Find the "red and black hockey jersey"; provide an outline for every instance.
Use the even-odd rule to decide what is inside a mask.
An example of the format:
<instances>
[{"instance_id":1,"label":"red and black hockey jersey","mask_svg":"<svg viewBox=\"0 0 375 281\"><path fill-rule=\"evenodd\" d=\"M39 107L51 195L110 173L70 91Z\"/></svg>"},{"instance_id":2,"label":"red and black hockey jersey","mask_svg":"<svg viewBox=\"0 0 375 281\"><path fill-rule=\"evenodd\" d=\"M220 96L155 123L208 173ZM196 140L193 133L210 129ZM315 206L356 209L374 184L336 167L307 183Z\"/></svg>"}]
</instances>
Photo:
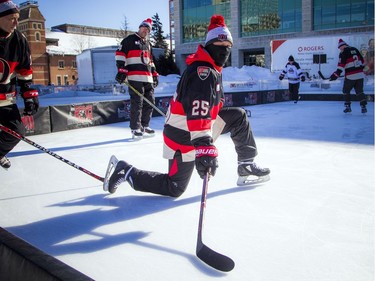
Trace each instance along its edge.
<instances>
[{"instance_id":1,"label":"red and black hockey jersey","mask_svg":"<svg viewBox=\"0 0 375 281\"><path fill-rule=\"evenodd\" d=\"M187 67L178 83L176 91L170 103L163 133L164 141L164 147L163 156L168 159L172 159L176 151L180 150L182 154L182 158L184 162L195 160L195 147L202 146L213 145L212 132L212 127L223 104L224 100L224 95L222 83L221 67L216 66L213 60L200 44L197 52L187 58Z\"/></svg>"},{"instance_id":2,"label":"red and black hockey jersey","mask_svg":"<svg viewBox=\"0 0 375 281\"><path fill-rule=\"evenodd\" d=\"M348 46L343 49L339 56L339 60L338 65L336 72L337 76L340 76L341 73L345 71L345 77L350 80L354 80L361 79L365 77L365 75L363 71L364 67L364 61L363 57L359 51L359 50L354 47Z\"/></svg>"},{"instance_id":3,"label":"red and black hockey jersey","mask_svg":"<svg viewBox=\"0 0 375 281\"><path fill-rule=\"evenodd\" d=\"M127 76L129 81L148 82L153 84L153 76L158 76L155 67L152 56L152 49L151 45L149 41L139 36L138 33L135 33L130 35L123 39L120 46L117 50L115 56L116 64L118 68L124 68L128 70Z\"/></svg>"},{"instance_id":4,"label":"red and black hockey jersey","mask_svg":"<svg viewBox=\"0 0 375 281\"><path fill-rule=\"evenodd\" d=\"M32 75L31 58L29 46L27 40L23 34L17 30L15 30L10 34L4 34L4 32L0 30L0 106L5 106L15 102L16 90L16 85L19 85L22 96L25 98L33 97L38 95L38 91L28 88L32 83Z\"/></svg>"}]
</instances>

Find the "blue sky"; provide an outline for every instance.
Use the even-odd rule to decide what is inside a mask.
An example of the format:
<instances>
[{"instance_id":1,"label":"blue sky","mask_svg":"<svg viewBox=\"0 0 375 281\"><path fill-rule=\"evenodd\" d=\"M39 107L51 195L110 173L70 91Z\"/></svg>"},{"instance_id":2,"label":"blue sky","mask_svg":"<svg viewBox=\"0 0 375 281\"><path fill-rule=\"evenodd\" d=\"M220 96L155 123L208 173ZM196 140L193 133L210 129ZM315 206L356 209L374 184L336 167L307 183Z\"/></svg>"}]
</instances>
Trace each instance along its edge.
<instances>
[{"instance_id":1,"label":"blue sky","mask_svg":"<svg viewBox=\"0 0 375 281\"><path fill-rule=\"evenodd\" d=\"M38 0L39 8L46 20L46 27L49 27L66 23L93 26L119 29L123 27L125 17L127 18L129 29L136 31L140 23L145 19L158 13L163 25L164 35L169 34L169 0L149 0L140 2L132 0L115 0L103 1L81 0ZM25 0L12 0L17 4L25 2Z\"/></svg>"}]
</instances>

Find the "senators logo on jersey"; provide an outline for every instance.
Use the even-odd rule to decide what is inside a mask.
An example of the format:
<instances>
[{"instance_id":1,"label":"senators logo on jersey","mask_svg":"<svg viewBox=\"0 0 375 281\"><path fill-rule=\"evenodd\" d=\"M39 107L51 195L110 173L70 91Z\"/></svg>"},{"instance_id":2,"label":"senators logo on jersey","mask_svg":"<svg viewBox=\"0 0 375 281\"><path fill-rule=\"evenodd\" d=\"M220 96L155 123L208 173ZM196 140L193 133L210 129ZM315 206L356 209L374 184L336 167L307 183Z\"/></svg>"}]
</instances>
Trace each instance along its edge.
<instances>
[{"instance_id":1,"label":"senators logo on jersey","mask_svg":"<svg viewBox=\"0 0 375 281\"><path fill-rule=\"evenodd\" d=\"M207 78L210 74L210 68L205 66L199 66L197 69L197 73L200 79L203 80L207 79Z\"/></svg>"},{"instance_id":2,"label":"senators logo on jersey","mask_svg":"<svg viewBox=\"0 0 375 281\"><path fill-rule=\"evenodd\" d=\"M7 61L1 58L0 59L0 84L3 84L4 82L8 82L8 80L10 72L10 67Z\"/></svg>"}]
</instances>

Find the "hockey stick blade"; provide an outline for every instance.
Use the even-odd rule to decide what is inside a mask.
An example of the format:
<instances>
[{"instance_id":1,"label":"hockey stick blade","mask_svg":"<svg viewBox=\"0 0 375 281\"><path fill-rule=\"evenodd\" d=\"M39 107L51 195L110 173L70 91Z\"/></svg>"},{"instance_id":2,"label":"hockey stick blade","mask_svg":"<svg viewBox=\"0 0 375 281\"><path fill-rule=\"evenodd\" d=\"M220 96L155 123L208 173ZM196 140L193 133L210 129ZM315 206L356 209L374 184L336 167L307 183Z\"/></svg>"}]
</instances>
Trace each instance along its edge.
<instances>
[{"instance_id":1,"label":"hockey stick blade","mask_svg":"<svg viewBox=\"0 0 375 281\"><path fill-rule=\"evenodd\" d=\"M202 239L203 233L203 229L204 211L206 206L208 187L209 176L209 172L207 172L204 177L203 184L200 211L198 227L198 231L196 249L196 253L197 257L210 266L218 270L226 272L231 271L235 265L233 260L228 257L217 252L213 250L204 244Z\"/></svg>"},{"instance_id":2,"label":"hockey stick blade","mask_svg":"<svg viewBox=\"0 0 375 281\"><path fill-rule=\"evenodd\" d=\"M328 78L325 78L320 70L318 71L318 75L319 75L321 79L326 80L328 80Z\"/></svg>"},{"instance_id":3,"label":"hockey stick blade","mask_svg":"<svg viewBox=\"0 0 375 281\"><path fill-rule=\"evenodd\" d=\"M108 191L109 178L113 169L114 169L118 162L118 159L113 155L112 155L109 161L105 175L103 183L103 189L104 191Z\"/></svg>"},{"instance_id":4,"label":"hockey stick blade","mask_svg":"<svg viewBox=\"0 0 375 281\"><path fill-rule=\"evenodd\" d=\"M199 248L197 246L196 256L208 265L220 271L227 272L231 271L234 267L235 265L234 261L230 258L215 251L210 248L202 243L200 243Z\"/></svg>"}]
</instances>

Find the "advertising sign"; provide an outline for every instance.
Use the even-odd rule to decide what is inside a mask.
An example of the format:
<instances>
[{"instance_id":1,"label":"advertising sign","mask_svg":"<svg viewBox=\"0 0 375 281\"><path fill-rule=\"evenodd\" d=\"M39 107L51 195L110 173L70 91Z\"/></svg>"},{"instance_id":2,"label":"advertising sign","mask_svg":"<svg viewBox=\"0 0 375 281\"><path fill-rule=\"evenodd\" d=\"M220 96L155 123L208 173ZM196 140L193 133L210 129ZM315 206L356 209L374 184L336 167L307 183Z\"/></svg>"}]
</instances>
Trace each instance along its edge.
<instances>
[{"instance_id":1,"label":"advertising sign","mask_svg":"<svg viewBox=\"0 0 375 281\"><path fill-rule=\"evenodd\" d=\"M319 70L327 76L328 76L337 69L337 66L339 54L338 43L339 39L343 40L349 45L357 48L362 54L365 60L365 73L368 75L374 75L374 69L373 63L374 59L374 35L370 33L364 33L360 34L353 34L345 36L326 36L303 38L297 38L282 40L271 40L271 72L280 72L284 69L290 55L294 57L295 61L299 64L302 70L307 72L311 75L317 75ZM319 63L317 55L323 55L319 58L324 59Z\"/></svg>"}]
</instances>

